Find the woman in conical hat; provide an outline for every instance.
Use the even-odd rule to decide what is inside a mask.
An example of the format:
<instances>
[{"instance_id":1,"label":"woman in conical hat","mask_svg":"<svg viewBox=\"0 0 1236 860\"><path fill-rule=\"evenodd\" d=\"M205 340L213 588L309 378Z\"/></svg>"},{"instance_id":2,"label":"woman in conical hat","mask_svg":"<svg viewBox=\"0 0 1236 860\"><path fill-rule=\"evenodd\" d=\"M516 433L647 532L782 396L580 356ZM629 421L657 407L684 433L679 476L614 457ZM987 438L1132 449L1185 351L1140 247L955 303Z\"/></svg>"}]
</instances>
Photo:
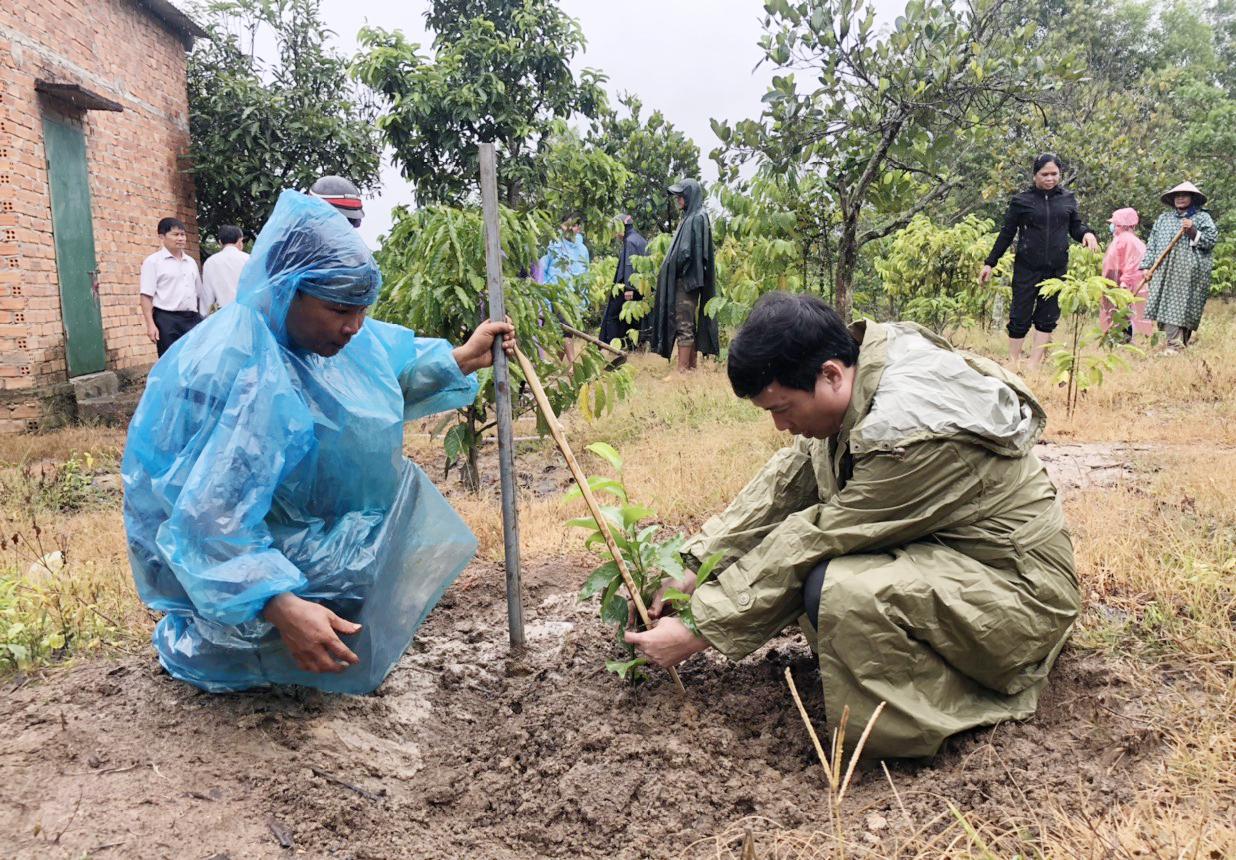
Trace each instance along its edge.
<instances>
[{"instance_id":1,"label":"woman in conical hat","mask_svg":"<svg viewBox=\"0 0 1236 860\"><path fill-rule=\"evenodd\" d=\"M1216 225L1210 214L1202 208L1207 198L1193 183L1185 181L1166 192L1160 197L1168 211L1160 215L1153 226L1140 267L1143 272L1150 269L1179 232L1184 233L1149 281L1149 298L1145 316L1156 322L1167 338L1168 353L1185 348L1199 326L1210 287L1214 248L1218 238Z\"/></svg>"}]
</instances>

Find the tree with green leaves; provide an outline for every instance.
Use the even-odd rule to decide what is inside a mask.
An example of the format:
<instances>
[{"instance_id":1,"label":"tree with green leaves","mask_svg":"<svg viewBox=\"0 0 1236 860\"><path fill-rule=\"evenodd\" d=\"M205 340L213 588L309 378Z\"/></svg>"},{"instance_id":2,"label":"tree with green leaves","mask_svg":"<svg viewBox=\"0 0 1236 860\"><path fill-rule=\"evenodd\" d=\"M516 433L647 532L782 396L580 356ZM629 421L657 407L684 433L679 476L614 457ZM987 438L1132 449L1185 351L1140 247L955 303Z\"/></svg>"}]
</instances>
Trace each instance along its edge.
<instances>
[{"instance_id":1,"label":"tree with green leaves","mask_svg":"<svg viewBox=\"0 0 1236 860\"><path fill-rule=\"evenodd\" d=\"M875 264L889 299L889 317L909 319L940 333L976 324L990 325L996 316L993 304L999 294L1007 302L1010 297L1008 279L1012 266L1010 257L1003 258L996 268L995 289L979 283L974 274L981 269L994 240L994 222L971 215L947 227L937 225L924 215L919 215L894 235Z\"/></svg>"},{"instance_id":2,"label":"tree with green leaves","mask_svg":"<svg viewBox=\"0 0 1236 860\"><path fill-rule=\"evenodd\" d=\"M577 78L569 64L586 44L578 22L563 12L554 0L432 0L425 21L435 34L430 57L400 32L366 27L358 35L363 52L354 66L354 74L379 95L385 109L377 124L421 204L460 204L471 196L478 171L478 143L494 142L499 150L499 189L508 208L526 208L537 199L544 178L542 161L555 121L577 114L594 118L605 103L602 74L585 68Z\"/></svg>"},{"instance_id":3,"label":"tree with green leaves","mask_svg":"<svg viewBox=\"0 0 1236 860\"><path fill-rule=\"evenodd\" d=\"M457 343L484 318L487 289L482 212L479 207L430 206L414 211L397 208L393 228L376 256L384 277L383 289L373 312L373 317L407 326L423 336L443 338ZM556 314L575 327L580 325L580 299L567 284L539 284L527 277L526 266L538 253L553 228L542 212L521 213L504 207L499 210L506 312L513 322L522 348L532 362L557 414L578 403L588 415L601 415L628 393L632 381L628 370L607 368L607 359L592 348L584 349L573 364L558 360L563 350L563 331L556 323ZM457 415L447 416L441 424L448 469L458 464L464 484L475 491L479 486L477 453L483 434L494 427L495 392L491 369L479 371L480 388L476 402ZM535 408L530 397L515 403L516 417ZM511 364L512 390L518 392L522 377L518 365ZM539 433L549 433L543 416L537 412Z\"/></svg>"},{"instance_id":4,"label":"tree with green leaves","mask_svg":"<svg viewBox=\"0 0 1236 860\"><path fill-rule=\"evenodd\" d=\"M563 121L558 121L553 130L543 158L544 178L539 204L553 219L578 218L590 249L595 253L611 250L615 219L622 209L630 174L620 161L598 148L590 145Z\"/></svg>"},{"instance_id":5,"label":"tree with green leaves","mask_svg":"<svg viewBox=\"0 0 1236 860\"><path fill-rule=\"evenodd\" d=\"M762 45L766 60L787 74L774 75L761 119L716 125L723 147L713 153L726 177L733 177L739 164L754 159L768 173L785 175L791 183L811 174L821 178L816 206L836 211L835 303L845 318L850 314L853 279L861 247L896 231L976 178L958 170L969 154L995 151L1011 114L1038 99L1053 83L1048 62L1023 50L1034 25L1008 31L1001 11L1007 0L950 3L943 0L911 0L891 31L882 35L875 27L875 7L867 0L767 0ZM800 88L793 72L807 71L817 86Z\"/></svg>"},{"instance_id":6,"label":"tree with green leaves","mask_svg":"<svg viewBox=\"0 0 1236 860\"><path fill-rule=\"evenodd\" d=\"M633 217L637 229L650 239L658 232L672 233L676 221L676 214L666 190L671 183L682 178L700 179L698 146L666 119L661 111L653 110L646 119L642 117L643 102L632 93L624 93L617 99L627 114L611 109L604 110L593 122L587 141L618 160L626 169L630 176L622 209Z\"/></svg>"},{"instance_id":7,"label":"tree with green leaves","mask_svg":"<svg viewBox=\"0 0 1236 860\"><path fill-rule=\"evenodd\" d=\"M222 224L237 224L253 235L268 217L280 192L287 188L306 190L320 175L333 174L349 177L363 192L377 187L379 175L379 141L372 124L375 112L364 93L348 78L348 60L330 47L318 0L217 0L203 10L211 39L198 41L187 62L191 169L196 189L199 225L205 235L213 235ZM273 37L278 60L263 62L254 55L255 40Z\"/></svg>"}]
</instances>

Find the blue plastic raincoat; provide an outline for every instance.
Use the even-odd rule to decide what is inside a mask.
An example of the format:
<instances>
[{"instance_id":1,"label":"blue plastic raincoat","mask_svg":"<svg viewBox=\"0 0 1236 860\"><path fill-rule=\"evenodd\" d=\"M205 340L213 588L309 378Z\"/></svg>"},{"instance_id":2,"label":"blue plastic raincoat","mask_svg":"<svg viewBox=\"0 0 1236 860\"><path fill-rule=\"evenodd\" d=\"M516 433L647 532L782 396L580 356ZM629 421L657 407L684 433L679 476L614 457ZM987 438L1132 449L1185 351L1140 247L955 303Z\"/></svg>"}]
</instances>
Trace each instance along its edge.
<instances>
[{"instance_id":1,"label":"blue plastic raincoat","mask_svg":"<svg viewBox=\"0 0 1236 860\"><path fill-rule=\"evenodd\" d=\"M551 242L545 255L542 259L545 272L545 282L551 284L574 279L586 273L590 264L590 256L582 234L576 233L572 239L558 238Z\"/></svg>"},{"instance_id":2,"label":"blue plastic raincoat","mask_svg":"<svg viewBox=\"0 0 1236 860\"><path fill-rule=\"evenodd\" d=\"M347 220L322 200L285 190L242 272L237 302L217 312L175 344L155 366L130 428L122 468L130 561L140 596L151 608L166 613L152 636L161 662L173 676L212 692L231 691L276 683L307 685L334 692L368 693L378 686L404 652L424 617L475 553L475 538L421 470L402 456L403 421L467 405L476 397L476 379L462 374L446 341L422 338L399 326L370 320L335 357L303 352L289 342L284 320L297 290L338 304L371 305L381 279L372 255ZM287 590L365 626L358 635L343 637L361 661L338 674L315 674L299 669L262 611L268 599Z\"/></svg>"}]
</instances>

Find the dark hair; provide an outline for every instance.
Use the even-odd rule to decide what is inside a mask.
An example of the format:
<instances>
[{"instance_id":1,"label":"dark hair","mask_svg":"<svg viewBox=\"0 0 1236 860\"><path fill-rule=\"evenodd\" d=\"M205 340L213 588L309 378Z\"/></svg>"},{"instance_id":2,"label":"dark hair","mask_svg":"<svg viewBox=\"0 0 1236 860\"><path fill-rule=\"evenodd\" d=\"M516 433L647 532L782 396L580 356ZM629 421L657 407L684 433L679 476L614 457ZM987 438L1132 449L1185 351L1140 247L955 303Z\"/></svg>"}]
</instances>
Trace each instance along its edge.
<instances>
[{"instance_id":1,"label":"dark hair","mask_svg":"<svg viewBox=\"0 0 1236 860\"><path fill-rule=\"evenodd\" d=\"M1053 153L1043 153L1035 158L1033 164L1032 174L1036 175L1043 167L1050 163L1054 163L1063 174L1064 168L1063 163L1057 155Z\"/></svg>"},{"instance_id":2,"label":"dark hair","mask_svg":"<svg viewBox=\"0 0 1236 860\"><path fill-rule=\"evenodd\" d=\"M185 224L181 220L171 217L167 217L159 220L157 229L158 235L163 236L175 229L186 230Z\"/></svg>"},{"instance_id":3,"label":"dark hair","mask_svg":"<svg viewBox=\"0 0 1236 860\"><path fill-rule=\"evenodd\" d=\"M729 348L727 370L734 393L743 398L753 398L773 382L798 390L812 391L823 363L835 359L850 367L858 360L859 346L836 311L817 297L807 295L772 292L759 299Z\"/></svg>"},{"instance_id":4,"label":"dark hair","mask_svg":"<svg viewBox=\"0 0 1236 860\"><path fill-rule=\"evenodd\" d=\"M218 240L221 245L229 245L234 244L242 239L244 234L240 227L233 225L224 225L219 228L218 235Z\"/></svg>"}]
</instances>

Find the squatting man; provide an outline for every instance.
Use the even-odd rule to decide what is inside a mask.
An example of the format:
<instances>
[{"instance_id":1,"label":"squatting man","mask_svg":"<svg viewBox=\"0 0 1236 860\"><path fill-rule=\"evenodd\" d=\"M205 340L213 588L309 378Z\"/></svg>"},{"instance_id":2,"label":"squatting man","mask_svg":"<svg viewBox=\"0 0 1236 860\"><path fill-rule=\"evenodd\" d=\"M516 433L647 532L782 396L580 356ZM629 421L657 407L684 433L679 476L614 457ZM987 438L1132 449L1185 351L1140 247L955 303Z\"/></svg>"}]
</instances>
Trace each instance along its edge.
<instances>
[{"instance_id":1,"label":"squatting man","mask_svg":"<svg viewBox=\"0 0 1236 860\"><path fill-rule=\"evenodd\" d=\"M659 666L669 667L711 647L738 661L798 619L819 659L828 723L835 726L845 708L863 726L881 701L887 703L866 745L867 754L884 757L933 755L948 736L970 728L1031 715L1080 607L1073 550L1055 488L1032 447L1044 430L1045 413L1022 381L990 361L954 350L946 341L913 324L861 322L847 328L832 309L814 297L773 293L760 300L730 347L727 369L734 392L770 413L777 428L795 434L794 442L773 457L721 514L709 520L683 547L690 566L722 552L722 573L695 589L694 577L674 585L693 593L691 607L700 635L653 603L654 629L626 634L627 641Z\"/></svg>"}]
</instances>

